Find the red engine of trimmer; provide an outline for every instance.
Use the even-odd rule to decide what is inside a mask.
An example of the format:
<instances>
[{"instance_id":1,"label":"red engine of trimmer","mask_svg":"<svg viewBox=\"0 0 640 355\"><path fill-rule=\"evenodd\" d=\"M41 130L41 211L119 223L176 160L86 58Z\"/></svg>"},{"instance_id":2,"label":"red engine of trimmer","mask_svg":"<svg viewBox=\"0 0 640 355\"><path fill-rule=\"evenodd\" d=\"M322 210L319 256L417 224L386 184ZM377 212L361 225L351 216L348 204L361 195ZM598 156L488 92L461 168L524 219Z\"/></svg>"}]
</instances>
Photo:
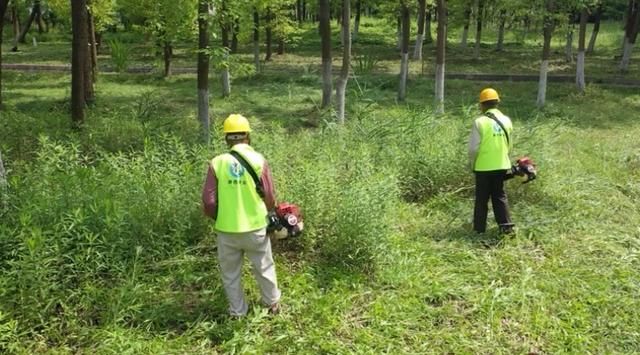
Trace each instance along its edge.
<instances>
[{"instance_id":1,"label":"red engine of trimmer","mask_svg":"<svg viewBox=\"0 0 640 355\"><path fill-rule=\"evenodd\" d=\"M274 213L269 216L270 221L268 229L269 233L274 233L277 239L283 239L289 237L296 237L300 235L304 228L303 217L299 206L288 202L284 202L277 205Z\"/></svg>"},{"instance_id":2,"label":"red engine of trimmer","mask_svg":"<svg viewBox=\"0 0 640 355\"><path fill-rule=\"evenodd\" d=\"M522 183L527 183L531 181L536 179L537 175L536 165L531 158L527 157L523 157L518 159L516 163L512 168L512 174L520 176L526 176L526 180Z\"/></svg>"}]
</instances>

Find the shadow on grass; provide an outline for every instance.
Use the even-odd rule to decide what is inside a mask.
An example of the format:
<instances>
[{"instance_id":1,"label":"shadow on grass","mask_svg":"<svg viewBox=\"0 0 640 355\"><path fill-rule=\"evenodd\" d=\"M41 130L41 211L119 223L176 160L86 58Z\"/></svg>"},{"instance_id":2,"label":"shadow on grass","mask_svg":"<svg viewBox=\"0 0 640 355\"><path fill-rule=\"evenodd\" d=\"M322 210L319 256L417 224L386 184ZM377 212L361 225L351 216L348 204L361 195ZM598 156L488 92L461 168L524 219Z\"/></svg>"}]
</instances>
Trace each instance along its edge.
<instances>
[{"instance_id":1,"label":"shadow on grass","mask_svg":"<svg viewBox=\"0 0 640 355\"><path fill-rule=\"evenodd\" d=\"M509 237L499 233L496 228L488 228L487 232L483 233L478 233L472 230L470 226L466 226L452 226L451 227L431 235L431 239L438 241L462 241L479 248L494 248L500 245L504 238Z\"/></svg>"}]
</instances>

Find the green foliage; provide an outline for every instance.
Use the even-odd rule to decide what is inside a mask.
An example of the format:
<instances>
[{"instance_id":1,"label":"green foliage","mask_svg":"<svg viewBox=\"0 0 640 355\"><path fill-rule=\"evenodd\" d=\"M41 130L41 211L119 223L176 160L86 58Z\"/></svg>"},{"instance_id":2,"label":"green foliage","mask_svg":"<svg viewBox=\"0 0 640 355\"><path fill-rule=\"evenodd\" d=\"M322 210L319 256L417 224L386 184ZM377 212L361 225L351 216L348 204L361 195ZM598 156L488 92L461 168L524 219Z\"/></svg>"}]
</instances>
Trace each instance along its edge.
<instances>
[{"instance_id":1,"label":"green foliage","mask_svg":"<svg viewBox=\"0 0 640 355\"><path fill-rule=\"evenodd\" d=\"M4 314L0 310L0 350L4 353L13 353L20 349L19 343L18 326L18 322L14 320L9 318Z\"/></svg>"},{"instance_id":2,"label":"green foliage","mask_svg":"<svg viewBox=\"0 0 640 355\"><path fill-rule=\"evenodd\" d=\"M111 59L115 67L118 72L124 72L128 69L130 61L130 49L128 45L118 39L113 39L108 42L111 53Z\"/></svg>"},{"instance_id":3,"label":"green foliage","mask_svg":"<svg viewBox=\"0 0 640 355\"><path fill-rule=\"evenodd\" d=\"M372 73L379 61L375 55L371 54L364 54L362 55L357 55L353 57L354 65L354 69L355 73L359 75L364 74L368 74Z\"/></svg>"}]
</instances>

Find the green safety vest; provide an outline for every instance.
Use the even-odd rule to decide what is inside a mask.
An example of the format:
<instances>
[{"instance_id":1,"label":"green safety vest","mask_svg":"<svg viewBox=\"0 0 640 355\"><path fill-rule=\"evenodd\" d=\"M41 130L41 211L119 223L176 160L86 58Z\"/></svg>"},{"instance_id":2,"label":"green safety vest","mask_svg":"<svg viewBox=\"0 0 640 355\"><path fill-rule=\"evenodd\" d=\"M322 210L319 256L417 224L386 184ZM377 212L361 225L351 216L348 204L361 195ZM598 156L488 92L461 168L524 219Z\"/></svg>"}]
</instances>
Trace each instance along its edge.
<instances>
[{"instance_id":1,"label":"green safety vest","mask_svg":"<svg viewBox=\"0 0 640 355\"><path fill-rule=\"evenodd\" d=\"M267 207L256 191L256 185L250 174L246 170L232 155L227 153L218 156L210 162L217 178L217 190L218 212L214 230L227 233L244 233L262 229L267 226ZM243 157L253 168L257 176L261 176L265 160L264 157L247 144L237 144L232 149Z\"/></svg>"},{"instance_id":2,"label":"green safety vest","mask_svg":"<svg viewBox=\"0 0 640 355\"><path fill-rule=\"evenodd\" d=\"M474 167L474 171L483 171L506 170L510 169L511 165L509 157L509 144L502 128L492 119L484 115L476 119L475 123L481 138L480 146L477 153ZM487 111L494 114L500 121L508 132L509 139L512 139L513 126L510 119L497 109L491 109Z\"/></svg>"}]
</instances>

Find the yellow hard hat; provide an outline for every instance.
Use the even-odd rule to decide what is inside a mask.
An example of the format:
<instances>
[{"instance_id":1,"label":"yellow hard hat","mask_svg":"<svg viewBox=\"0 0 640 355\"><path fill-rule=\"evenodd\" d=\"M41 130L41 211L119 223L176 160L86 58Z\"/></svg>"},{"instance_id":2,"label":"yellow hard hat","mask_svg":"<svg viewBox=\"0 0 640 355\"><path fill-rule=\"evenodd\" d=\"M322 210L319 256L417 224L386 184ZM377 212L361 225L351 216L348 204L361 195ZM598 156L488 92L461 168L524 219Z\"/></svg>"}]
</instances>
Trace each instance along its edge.
<instances>
[{"instance_id":1,"label":"yellow hard hat","mask_svg":"<svg viewBox=\"0 0 640 355\"><path fill-rule=\"evenodd\" d=\"M479 102L482 103L488 101L500 101L499 95L498 95L497 91L491 88L487 88L483 90L482 90L479 97Z\"/></svg>"},{"instance_id":2,"label":"yellow hard hat","mask_svg":"<svg viewBox=\"0 0 640 355\"><path fill-rule=\"evenodd\" d=\"M223 131L225 134L230 133L234 133L251 132L251 129L248 120L243 116L239 114L230 114L225 120L223 124Z\"/></svg>"}]
</instances>

